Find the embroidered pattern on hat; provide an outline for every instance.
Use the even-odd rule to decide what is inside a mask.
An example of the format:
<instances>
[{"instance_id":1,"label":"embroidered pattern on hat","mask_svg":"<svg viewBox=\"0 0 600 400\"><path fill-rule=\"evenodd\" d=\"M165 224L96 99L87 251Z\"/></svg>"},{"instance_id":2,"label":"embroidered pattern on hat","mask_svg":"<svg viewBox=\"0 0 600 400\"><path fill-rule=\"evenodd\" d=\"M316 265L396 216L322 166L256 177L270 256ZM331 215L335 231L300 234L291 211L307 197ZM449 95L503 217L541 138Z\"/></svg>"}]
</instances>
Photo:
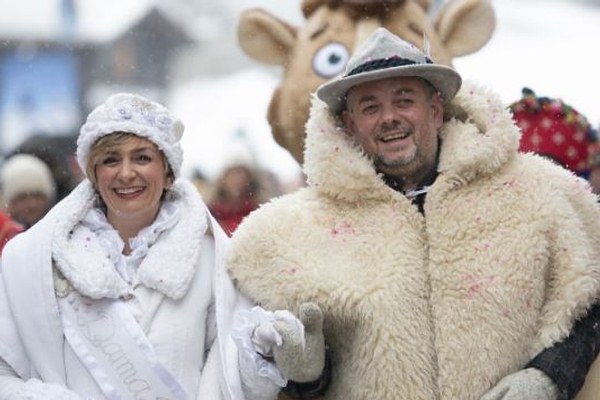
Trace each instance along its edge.
<instances>
[{"instance_id":1,"label":"embroidered pattern on hat","mask_svg":"<svg viewBox=\"0 0 600 400\"><path fill-rule=\"evenodd\" d=\"M391 57L385 58L368 61L351 70L346 76L350 76L365 72L401 66L411 65L428 64L433 64L433 62L430 58L426 57L423 63L417 63L416 61L398 56L393 56Z\"/></svg>"},{"instance_id":2,"label":"embroidered pattern on hat","mask_svg":"<svg viewBox=\"0 0 600 400\"><path fill-rule=\"evenodd\" d=\"M115 109L110 111L116 119L129 120L139 120L149 125L158 129L165 134L169 134L172 127L173 121L166 112L166 110L160 110L154 105L147 100L136 97L129 102L125 103L120 103Z\"/></svg>"}]
</instances>

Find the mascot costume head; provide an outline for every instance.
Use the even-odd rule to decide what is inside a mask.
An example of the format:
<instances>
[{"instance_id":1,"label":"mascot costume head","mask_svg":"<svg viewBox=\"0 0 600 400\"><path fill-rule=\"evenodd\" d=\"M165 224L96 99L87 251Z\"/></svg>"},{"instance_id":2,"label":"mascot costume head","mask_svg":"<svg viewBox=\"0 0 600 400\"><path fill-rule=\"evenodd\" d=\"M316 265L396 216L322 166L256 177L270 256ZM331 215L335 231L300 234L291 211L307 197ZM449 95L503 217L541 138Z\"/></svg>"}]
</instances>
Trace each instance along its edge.
<instances>
[{"instance_id":1,"label":"mascot costume head","mask_svg":"<svg viewBox=\"0 0 600 400\"><path fill-rule=\"evenodd\" d=\"M246 10L241 16L238 28L238 38L243 51L252 58L263 63L282 66L284 71L281 83L272 96L267 116L275 141L289 152L298 162L302 164L305 134L304 126L308 118L310 103L310 95L319 85L341 73L355 48L378 27L383 27L421 48L426 49L437 62L451 65L453 58L476 52L489 41L495 26L494 12L489 0L452 0L435 9L433 0L302 0L301 6L306 22L304 26L296 27L261 9Z\"/></svg>"}]
</instances>

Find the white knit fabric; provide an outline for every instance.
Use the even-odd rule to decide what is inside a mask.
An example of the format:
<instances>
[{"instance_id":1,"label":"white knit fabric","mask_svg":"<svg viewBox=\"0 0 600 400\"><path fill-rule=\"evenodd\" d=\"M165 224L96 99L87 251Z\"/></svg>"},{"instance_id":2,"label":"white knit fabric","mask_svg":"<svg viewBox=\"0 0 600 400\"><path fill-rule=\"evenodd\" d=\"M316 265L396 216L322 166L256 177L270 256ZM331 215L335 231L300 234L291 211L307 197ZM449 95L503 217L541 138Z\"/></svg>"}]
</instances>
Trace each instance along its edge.
<instances>
[{"instance_id":1,"label":"white knit fabric","mask_svg":"<svg viewBox=\"0 0 600 400\"><path fill-rule=\"evenodd\" d=\"M184 129L183 123L171 115L165 107L136 94L120 93L110 97L102 104L97 107L89 114L85 123L81 128L77 143L77 159L81 170L85 172L90 148L100 138L106 135L117 132L128 132L150 140L164 153L176 178L180 175L183 153L180 142Z\"/></svg>"},{"instance_id":2,"label":"white knit fabric","mask_svg":"<svg viewBox=\"0 0 600 400\"><path fill-rule=\"evenodd\" d=\"M55 181L49 168L41 159L29 154L17 154L7 159L3 165L0 176L3 200L7 203L19 196L25 194L35 194L40 193L46 196L51 202L55 200L56 190Z\"/></svg>"}]
</instances>

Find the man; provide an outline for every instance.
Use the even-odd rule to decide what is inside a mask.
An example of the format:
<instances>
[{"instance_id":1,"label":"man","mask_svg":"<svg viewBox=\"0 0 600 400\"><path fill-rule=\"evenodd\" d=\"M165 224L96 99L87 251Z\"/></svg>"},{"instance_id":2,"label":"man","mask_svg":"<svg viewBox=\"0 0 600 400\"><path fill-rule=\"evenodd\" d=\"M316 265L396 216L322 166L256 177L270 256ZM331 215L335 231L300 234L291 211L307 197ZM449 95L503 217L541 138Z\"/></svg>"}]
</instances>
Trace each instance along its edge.
<instances>
[{"instance_id":1,"label":"man","mask_svg":"<svg viewBox=\"0 0 600 400\"><path fill-rule=\"evenodd\" d=\"M323 328L331 359L331 382L324 399L488 400L563 399L574 397L598 351L600 313L594 303L600 292L600 212L585 182L537 154L518 154L519 131L497 96L475 86L461 86L461 77L452 69L432 62L424 53L381 28L371 35L350 60L343 75L318 88L308 123L304 170L310 186L270 202L251 214L235 232L228 268L241 290L267 308L297 308L302 302L314 302L323 310Z\"/></svg>"}]
</instances>

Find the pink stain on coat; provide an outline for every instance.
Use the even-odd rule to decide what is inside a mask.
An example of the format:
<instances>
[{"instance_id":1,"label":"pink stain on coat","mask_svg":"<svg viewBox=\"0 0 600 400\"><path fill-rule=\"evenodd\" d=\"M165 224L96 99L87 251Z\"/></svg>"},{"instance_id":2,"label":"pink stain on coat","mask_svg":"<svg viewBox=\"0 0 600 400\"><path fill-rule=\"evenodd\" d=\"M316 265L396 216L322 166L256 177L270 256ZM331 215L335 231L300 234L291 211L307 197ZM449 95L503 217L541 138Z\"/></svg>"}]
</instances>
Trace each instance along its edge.
<instances>
[{"instance_id":1,"label":"pink stain on coat","mask_svg":"<svg viewBox=\"0 0 600 400\"><path fill-rule=\"evenodd\" d=\"M476 253L481 252L479 251L484 251L488 250L491 246L490 243L486 242L482 242L484 243L476 244L474 249Z\"/></svg>"},{"instance_id":2,"label":"pink stain on coat","mask_svg":"<svg viewBox=\"0 0 600 400\"><path fill-rule=\"evenodd\" d=\"M296 273L297 269L295 266L290 266L284 269L281 271L289 275L292 275Z\"/></svg>"},{"instance_id":3,"label":"pink stain on coat","mask_svg":"<svg viewBox=\"0 0 600 400\"><path fill-rule=\"evenodd\" d=\"M468 299L472 299L481 292L487 287L494 284L497 280L497 276L491 276L487 277L483 277L471 280L468 284L467 288L467 292L465 297Z\"/></svg>"},{"instance_id":4,"label":"pink stain on coat","mask_svg":"<svg viewBox=\"0 0 600 400\"><path fill-rule=\"evenodd\" d=\"M342 221L335 224L331 231L331 235L334 237L352 235L356 234L354 229L350 223L346 221Z\"/></svg>"}]
</instances>

